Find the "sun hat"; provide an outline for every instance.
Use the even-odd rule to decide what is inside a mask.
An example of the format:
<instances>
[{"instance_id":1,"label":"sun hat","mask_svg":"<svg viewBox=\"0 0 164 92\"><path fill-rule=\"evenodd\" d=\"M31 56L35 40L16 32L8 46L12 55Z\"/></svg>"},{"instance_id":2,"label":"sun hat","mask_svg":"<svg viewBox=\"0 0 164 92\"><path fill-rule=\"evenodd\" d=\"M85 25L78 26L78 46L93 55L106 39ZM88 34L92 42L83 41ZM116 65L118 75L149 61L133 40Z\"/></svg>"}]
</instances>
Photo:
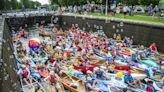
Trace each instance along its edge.
<instances>
[{"instance_id":1,"label":"sun hat","mask_svg":"<svg viewBox=\"0 0 164 92\"><path fill-rule=\"evenodd\" d=\"M85 73L90 74L93 72L89 70Z\"/></svg>"}]
</instances>

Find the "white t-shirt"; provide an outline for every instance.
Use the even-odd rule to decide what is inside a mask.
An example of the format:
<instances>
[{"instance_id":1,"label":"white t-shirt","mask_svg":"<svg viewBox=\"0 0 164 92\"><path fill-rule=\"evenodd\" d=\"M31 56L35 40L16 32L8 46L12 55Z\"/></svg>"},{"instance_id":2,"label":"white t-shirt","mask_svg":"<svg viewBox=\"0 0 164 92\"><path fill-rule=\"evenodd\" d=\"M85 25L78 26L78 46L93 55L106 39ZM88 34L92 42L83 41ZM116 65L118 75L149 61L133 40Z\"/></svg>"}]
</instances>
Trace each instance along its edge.
<instances>
[{"instance_id":1,"label":"white t-shirt","mask_svg":"<svg viewBox=\"0 0 164 92\"><path fill-rule=\"evenodd\" d=\"M123 12L127 12L127 7L125 5L123 8Z\"/></svg>"}]
</instances>

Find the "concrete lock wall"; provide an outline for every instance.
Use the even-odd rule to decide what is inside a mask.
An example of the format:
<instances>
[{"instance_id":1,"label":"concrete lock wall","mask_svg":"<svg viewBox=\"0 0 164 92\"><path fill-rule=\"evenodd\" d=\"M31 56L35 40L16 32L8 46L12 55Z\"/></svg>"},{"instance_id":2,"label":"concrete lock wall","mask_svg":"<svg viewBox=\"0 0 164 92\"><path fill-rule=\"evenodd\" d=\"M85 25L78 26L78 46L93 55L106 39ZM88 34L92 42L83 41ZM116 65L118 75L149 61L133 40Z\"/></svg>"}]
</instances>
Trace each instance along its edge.
<instances>
[{"instance_id":1,"label":"concrete lock wall","mask_svg":"<svg viewBox=\"0 0 164 92\"><path fill-rule=\"evenodd\" d=\"M143 24L132 24L127 22L123 22L123 27L121 22L103 19L96 19L83 17L73 16L62 16L62 22L63 28L66 28L71 26L71 24L78 24L78 25L81 29L85 29L85 31L96 31L97 29L101 29L105 32L108 37L113 37L114 32L115 33L117 33L121 34L122 38L125 36L129 37L133 37L134 43L134 44L138 44L143 45L149 47L152 43L156 43L159 51L162 52L164 52L164 26L145 25Z\"/></svg>"},{"instance_id":2,"label":"concrete lock wall","mask_svg":"<svg viewBox=\"0 0 164 92\"><path fill-rule=\"evenodd\" d=\"M13 54L13 50L15 49L13 49L11 37L9 33L9 29L8 26L4 20L3 36L2 42L4 43L2 43L1 56L0 72L0 92L21 92L20 84L19 79L16 73L17 68L15 58Z\"/></svg>"}]
</instances>

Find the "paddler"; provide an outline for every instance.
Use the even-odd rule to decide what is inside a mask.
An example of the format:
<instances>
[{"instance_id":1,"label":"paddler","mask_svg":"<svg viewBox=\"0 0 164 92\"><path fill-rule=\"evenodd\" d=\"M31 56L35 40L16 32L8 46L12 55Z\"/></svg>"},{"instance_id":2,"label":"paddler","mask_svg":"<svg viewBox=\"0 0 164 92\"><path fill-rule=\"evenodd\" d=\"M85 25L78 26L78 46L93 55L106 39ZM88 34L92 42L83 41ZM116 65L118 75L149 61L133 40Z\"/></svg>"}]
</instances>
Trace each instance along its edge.
<instances>
[{"instance_id":1,"label":"paddler","mask_svg":"<svg viewBox=\"0 0 164 92\"><path fill-rule=\"evenodd\" d=\"M147 92L156 92L156 90L153 85L153 81L149 80L147 82L147 90L146 88Z\"/></svg>"},{"instance_id":2,"label":"paddler","mask_svg":"<svg viewBox=\"0 0 164 92\"><path fill-rule=\"evenodd\" d=\"M131 74L131 72L132 71L128 70L127 74L124 75L124 81L127 85L128 83L128 86L130 86L134 88L140 88L140 81L135 79L134 80Z\"/></svg>"},{"instance_id":3,"label":"paddler","mask_svg":"<svg viewBox=\"0 0 164 92\"><path fill-rule=\"evenodd\" d=\"M121 35L119 33L116 38L118 41L121 41Z\"/></svg>"},{"instance_id":4,"label":"paddler","mask_svg":"<svg viewBox=\"0 0 164 92\"><path fill-rule=\"evenodd\" d=\"M106 75L105 77L105 70L103 70L107 67L101 66L100 65L100 69L99 67L95 72L96 78L100 79L104 79L102 80L107 79L108 79Z\"/></svg>"},{"instance_id":5,"label":"paddler","mask_svg":"<svg viewBox=\"0 0 164 92\"><path fill-rule=\"evenodd\" d=\"M88 92L101 92L100 89L96 87L97 81L96 81L93 79L89 77L85 80L87 80L86 84L86 88L90 91Z\"/></svg>"},{"instance_id":6,"label":"paddler","mask_svg":"<svg viewBox=\"0 0 164 92\"><path fill-rule=\"evenodd\" d=\"M35 87L35 92L43 92L43 91L39 85L37 85L36 89Z\"/></svg>"},{"instance_id":7,"label":"paddler","mask_svg":"<svg viewBox=\"0 0 164 92\"><path fill-rule=\"evenodd\" d=\"M111 65L106 68L108 69L107 72L110 73L115 73L114 68L115 67Z\"/></svg>"},{"instance_id":8,"label":"paddler","mask_svg":"<svg viewBox=\"0 0 164 92\"><path fill-rule=\"evenodd\" d=\"M137 62L138 62L136 54L132 54L131 59L132 61Z\"/></svg>"},{"instance_id":9,"label":"paddler","mask_svg":"<svg viewBox=\"0 0 164 92\"><path fill-rule=\"evenodd\" d=\"M157 52L158 53L156 44L154 43L152 44L151 44L150 48L152 52Z\"/></svg>"},{"instance_id":10,"label":"paddler","mask_svg":"<svg viewBox=\"0 0 164 92\"><path fill-rule=\"evenodd\" d=\"M59 82L58 84L59 78L57 74L56 75L54 71L50 71L49 76L44 79L46 82L50 83L49 87L50 86L51 87L55 87L56 90L57 88L57 92L61 89L59 88L61 88ZM53 91L52 90L52 92L53 92ZM55 90L55 92L56 92L56 91Z\"/></svg>"},{"instance_id":11,"label":"paddler","mask_svg":"<svg viewBox=\"0 0 164 92\"><path fill-rule=\"evenodd\" d=\"M30 71L26 66L25 64L22 64L19 69L17 73L17 74L21 76L23 80L27 85L31 85L32 87L32 77L30 75Z\"/></svg>"}]
</instances>

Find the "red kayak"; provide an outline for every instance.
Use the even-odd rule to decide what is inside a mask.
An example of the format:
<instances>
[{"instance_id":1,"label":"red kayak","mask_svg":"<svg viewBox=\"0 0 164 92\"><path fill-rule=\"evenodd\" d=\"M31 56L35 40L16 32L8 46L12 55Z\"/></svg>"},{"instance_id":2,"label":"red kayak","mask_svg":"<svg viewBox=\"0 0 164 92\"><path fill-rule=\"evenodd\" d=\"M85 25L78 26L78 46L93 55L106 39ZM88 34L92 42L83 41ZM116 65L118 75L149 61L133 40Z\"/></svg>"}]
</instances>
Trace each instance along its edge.
<instances>
[{"instance_id":1,"label":"red kayak","mask_svg":"<svg viewBox=\"0 0 164 92\"><path fill-rule=\"evenodd\" d=\"M95 67L99 67L99 65L94 64L90 64L88 67L84 66L74 66L74 69L77 70L81 71L81 72L85 73L89 70L93 72L94 68Z\"/></svg>"},{"instance_id":2,"label":"red kayak","mask_svg":"<svg viewBox=\"0 0 164 92\"><path fill-rule=\"evenodd\" d=\"M127 71L131 69L130 66L124 65L126 66L117 66L116 64L115 68L116 70L120 70Z\"/></svg>"}]
</instances>

